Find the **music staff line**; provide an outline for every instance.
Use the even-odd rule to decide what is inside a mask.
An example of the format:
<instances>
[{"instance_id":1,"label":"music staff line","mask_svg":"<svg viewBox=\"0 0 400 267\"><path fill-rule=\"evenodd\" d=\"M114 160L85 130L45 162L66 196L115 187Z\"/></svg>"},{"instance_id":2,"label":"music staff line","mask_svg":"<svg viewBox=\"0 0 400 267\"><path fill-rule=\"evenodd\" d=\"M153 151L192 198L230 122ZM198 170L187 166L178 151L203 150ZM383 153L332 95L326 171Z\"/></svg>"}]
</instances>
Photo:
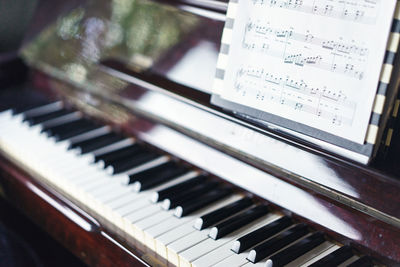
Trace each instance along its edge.
<instances>
[{"instance_id":1,"label":"music staff line","mask_svg":"<svg viewBox=\"0 0 400 267\"><path fill-rule=\"evenodd\" d=\"M296 32L292 29L287 30L283 29L279 29L262 25L261 23L255 23L250 18L246 25L246 32L245 34L253 32L260 35L264 36L269 35L273 35L278 38L282 38L286 39L314 45L321 48L333 51L340 53L349 55L353 54L357 55L361 57L367 57L369 52L368 49L357 45L319 38L314 35L308 31L304 34Z\"/></svg>"},{"instance_id":2,"label":"music staff line","mask_svg":"<svg viewBox=\"0 0 400 267\"><path fill-rule=\"evenodd\" d=\"M251 77L255 78L277 85L281 87L288 87L294 89L298 92L302 93L309 96L320 96L335 102L340 102L344 104L348 103L347 97L344 93L340 91L337 93L325 88L321 89L308 86L305 81L296 81L292 80L288 77L284 78L265 72L263 68L239 68L236 75L238 79L245 75ZM348 102L349 107L354 107L356 104L352 102Z\"/></svg>"},{"instance_id":3,"label":"music staff line","mask_svg":"<svg viewBox=\"0 0 400 267\"><path fill-rule=\"evenodd\" d=\"M369 51L357 46L347 46L334 41L328 41L318 38L320 40L313 43L313 44L326 51L324 53L330 53L329 58L324 58L323 53L318 54L306 55L302 53L294 53L288 52L288 40L295 35L301 36L301 34L294 33L293 30L275 30L269 28L268 32L278 38L284 38L285 46L280 45L281 49L272 49L268 43L272 40L256 41L247 41L247 39L253 39L249 35L251 31L246 31L243 38L242 47L248 50L254 51L278 58L282 58L284 64L292 64L301 67L309 66L328 71L342 74L357 79L362 80L364 76L364 72L354 60L348 60L344 62L338 63L341 58L353 58L349 51ZM304 38L296 38L300 40L304 42ZM308 39L312 37L304 37ZM361 62L363 59L359 59ZM345 51L344 53L340 51Z\"/></svg>"},{"instance_id":4,"label":"music staff line","mask_svg":"<svg viewBox=\"0 0 400 267\"><path fill-rule=\"evenodd\" d=\"M376 10L379 8L371 6L369 7L361 6L357 8L359 9L352 10L346 6L345 1L337 1L336 5L330 4L326 4L326 0L324 4L317 4L322 1L313 0L309 0L310 5L304 4L305 0L252 0L253 5L257 5L275 7L307 13L317 15L352 21L365 24L375 24L376 20L376 16L369 16L365 13L370 9ZM375 5L371 1L370 5ZM379 5L379 1L375 2ZM330 3L334 3L331 0Z\"/></svg>"},{"instance_id":5,"label":"music staff line","mask_svg":"<svg viewBox=\"0 0 400 267\"><path fill-rule=\"evenodd\" d=\"M304 100L310 97L318 99L319 101L324 100L333 104L337 106L341 106L347 109L355 110L357 103L347 100L347 96L341 91L337 92L326 88L313 87L309 87L305 81L297 81L290 79L290 77L283 78L267 72L265 72L263 68L253 68L251 67L247 68L243 68L239 68L236 74L236 79L235 86L236 90L243 90L243 83L239 82L242 77L247 77L257 80L263 84L266 82L277 86L282 89L288 89L294 92L300 96Z\"/></svg>"},{"instance_id":6,"label":"music staff line","mask_svg":"<svg viewBox=\"0 0 400 267\"><path fill-rule=\"evenodd\" d=\"M302 53L285 55L285 53L283 50L279 51L275 51L268 49L264 46L264 44L262 48L256 48L254 43L250 45L245 44L247 49L252 50L257 50L265 54L278 58L282 58L284 64L293 65L300 67L310 66L316 68L327 71L344 74L344 75L361 80L364 78L364 71L358 70L354 64L346 63L341 64L333 63L329 60L323 61L323 57L321 55L309 56L304 56Z\"/></svg>"},{"instance_id":7,"label":"music staff line","mask_svg":"<svg viewBox=\"0 0 400 267\"><path fill-rule=\"evenodd\" d=\"M333 122L334 118L336 122L340 121L345 123L351 125L357 105L356 103L347 100L347 97L341 91L337 92L332 91L326 88L310 88L303 80L299 81L294 81L288 77L284 78L265 72L263 68L250 68L239 68L235 81L235 88L237 92L249 90L249 84L253 84L255 88L261 88L260 83L266 91L262 92L258 90L258 100L264 100L267 93L271 95L269 100L287 106L291 106L297 110L311 114ZM276 87L268 87L266 83L271 84ZM243 80L243 78L249 78L249 80ZM290 100L290 97L295 99ZM345 115L339 113L345 113Z\"/></svg>"},{"instance_id":8,"label":"music staff line","mask_svg":"<svg viewBox=\"0 0 400 267\"><path fill-rule=\"evenodd\" d=\"M329 104L323 102L325 101L320 101L318 107L316 107L306 102L298 102L302 100L301 97L297 96L297 99L293 100L293 97L291 92L285 92L287 91L282 92L280 96L275 96L271 93L266 98L267 93L261 91L257 91L256 96L256 100L263 101L267 100L278 104L285 105L291 107L296 111L303 112L314 115L319 118L323 119L330 122L332 124L339 126L343 124L346 125L352 125L353 119L352 117L339 115L336 113L328 111L329 109Z\"/></svg>"}]
</instances>

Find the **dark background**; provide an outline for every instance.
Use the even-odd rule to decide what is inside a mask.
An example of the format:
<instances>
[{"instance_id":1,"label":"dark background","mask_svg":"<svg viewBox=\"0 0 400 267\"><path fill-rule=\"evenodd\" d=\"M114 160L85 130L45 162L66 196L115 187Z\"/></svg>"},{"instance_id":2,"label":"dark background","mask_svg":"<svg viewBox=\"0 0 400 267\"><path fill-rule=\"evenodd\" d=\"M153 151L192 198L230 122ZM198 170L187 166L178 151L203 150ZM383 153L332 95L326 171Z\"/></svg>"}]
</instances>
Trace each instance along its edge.
<instances>
[{"instance_id":1,"label":"dark background","mask_svg":"<svg viewBox=\"0 0 400 267\"><path fill-rule=\"evenodd\" d=\"M18 57L18 52L24 43L28 42L49 23L55 20L59 14L66 12L82 1L26 0L0 0L0 110L5 109L10 104L16 101L23 103L23 99L16 99L15 91L20 91L22 95L28 96L22 92L28 89L26 84L28 69ZM29 266L86 266L73 255L59 244L21 213L13 207L12 203L7 203L1 195L1 186L0 188L0 267Z\"/></svg>"}]
</instances>

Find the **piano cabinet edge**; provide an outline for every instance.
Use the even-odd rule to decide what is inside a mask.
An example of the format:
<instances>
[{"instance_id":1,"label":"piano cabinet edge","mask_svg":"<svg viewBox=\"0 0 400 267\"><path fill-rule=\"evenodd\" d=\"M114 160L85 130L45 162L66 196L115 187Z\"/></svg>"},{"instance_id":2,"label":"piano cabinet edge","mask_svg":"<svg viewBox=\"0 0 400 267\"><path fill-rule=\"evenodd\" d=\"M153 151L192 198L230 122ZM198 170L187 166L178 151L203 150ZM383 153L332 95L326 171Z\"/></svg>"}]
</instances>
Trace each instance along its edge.
<instances>
[{"instance_id":1,"label":"piano cabinet edge","mask_svg":"<svg viewBox=\"0 0 400 267\"><path fill-rule=\"evenodd\" d=\"M382 211L387 214L394 217L399 217L400 214L394 205L386 205L381 191L392 198L397 197L396 189L400 190L400 178L391 173L380 170L341 159L326 157L320 154L315 154L320 161L325 163L323 167L327 168L326 172L334 172L342 185L349 184L348 190L354 190L358 192L362 192L358 198L350 196L356 201L379 210L383 207ZM138 116L145 116L129 109L122 103L120 99L126 97L118 95L100 95L96 92L87 91L62 80L52 77L45 73L37 69L31 69L31 83L36 91L54 99L61 99L66 103L96 118L100 121L105 121L112 124L115 127L123 130L128 134L134 134L130 127L125 127L122 123L111 116L106 111L101 109L105 101L111 102L115 105L130 118L123 119L130 122ZM200 102L203 106L209 99L204 94L195 90L189 90L190 93L186 92L184 86L179 86L177 92L171 92L185 98L201 100ZM92 112L95 108L98 112L94 114L89 113L87 108L81 105L77 105L76 101L78 94L87 95L96 102L98 106L85 103ZM140 97L148 92L152 92L151 89L135 85L130 83L127 90L131 96L125 96L129 99L133 95ZM264 164L253 162L244 156L240 158L235 154L228 151L228 154L257 168L271 173L274 169ZM348 194L331 187L322 183L323 186L338 192L344 195ZM153 123L161 123L156 121L149 117L145 117ZM144 123L143 128L152 127L151 125ZM321 165L313 165L313 167L320 169ZM307 151L314 154L311 149ZM110 63L114 67L118 68Z\"/></svg>"},{"instance_id":2,"label":"piano cabinet edge","mask_svg":"<svg viewBox=\"0 0 400 267\"><path fill-rule=\"evenodd\" d=\"M0 154L0 197L3 197L15 207L22 211L27 217L48 233L56 240L84 262L91 266L150 266L140 258L145 254L143 252L134 248L130 247L133 251L128 250L127 246L105 230L97 221L93 219L67 200L60 196L46 185L39 182Z\"/></svg>"},{"instance_id":3,"label":"piano cabinet edge","mask_svg":"<svg viewBox=\"0 0 400 267\"><path fill-rule=\"evenodd\" d=\"M90 266L147 266L151 265L170 266L168 264L135 240L131 239L126 240L123 234L115 230L109 222L97 216L83 207L78 207L48 185L41 182L34 178L0 153L0 194L13 205L20 210L28 217L79 258ZM325 228L296 214L292 214L294 219L307 223L315 229L324 231L328 234L330 239L334 242L351 245L360 252L371 256L390 266L399 266L397 263L367 248L363 244L359 244L354 240L347 239L333 230ZM372 222L371 234L377 234L388 231L396 231L393 226L378 222ZM386 249L396 254L400 249L395 240L400 241L400 234L394 232L393 239ZM355 211L356 215L352 217L347 213L343 219L350 221L355 221L357 216L361 216L360 221L365 222L368 216ZM371 238L371 243L376 243L376 239ZM338 207L340 211L347 207ZM371 248L378 244L372 244ZM336 205L332 204L332 209ZM259 198L260 202L264 200Z\"/></svg>"},{"instance_id":4,"label":"piano cabinet edge","mask_svg":"<svg viewBox=\"0 0 400 267\"><path fill-rule=\"evenodd\" d=\"M387 240L389 244L385 244L385 253L380 248L380 253L370 249L378 247L380 241L386 242L377 237L366 237L367 240L351 240L346 239L344 234L329 228L322 226L316 222L305 219L300 215L293 215L303 221L305 220L316 229L325 231L337 240L345 244L351 244L362 252L372 256L391 266L396 264L388 258L383 258L381 253L385 254L393 259L400 261L400 233L396 227L377 220L370 216L353 209L327 197L314 192L313 195L318 199L325 203L325 210L338 212L343 211L343 219L362 228L361 231L364 234L371 232L371 235L384 236L388 236L388 232L395 232L394 240ZM56 89L60 84L46 77L38 80L42 82L44 81L49 84L39 83L40 86L36 83L38 90L46 94L51 95L56 98L64 99L69 104L89 115L93 119L106 123L126 134L135 136L140 135L141 132L153 127L157 123L143 118L137 114L130 114L128 121L122 122L116 121L97 107L95 113L92 106L90 111L74 102L74 95L67 91L65 92ZM282 177L278 178L288 183L293 184L299 188L299 185ZM300 186L301 190L310 192L310 190ZM42 73L37 73L43 78ZM398 245L393 241L398 240ZM366 223L363 226L360 222ZM372 226L372 229L367 228ZM377 178L382 179L379 176Z\"/></svg>"},{"instance_id":5,"label":"piano cabinet edge","mask_svg":"<svg viewBox=\"0 0 400 267\"><path fill-rule=\"evenodd\" d=\"M323 187L322 191L345 196L351 199L340 200L343 203L349 203L348 200L354 201L365 206L357 209L365 211L365 207L370 207L394 218L399 218L399 211L396 207L400 202L396 190L400 190L400 181L394 177L372 168L329 158L307 151L315 155L318 160L312 163L312 168L322 171L321 175L326 175L330 178L330 173L334 173L341 186L347 186L344 191L331 186L320 181L316 182L318 188ZM116 128L123 131L129 135L134 135L138 133L133 128L138 128L138 122L134 127L129 125L135 121L137 117L145 118L139 127L141 132L146 132L146 128L151 128L155 124L163 124L175 130L191 137L193 136L162 121L158 121L129 109L121 103L119 98L115 99L110 96L99 95L92 92L83 90L64 81L56 79L47 75L39 70L32 70L32 83L36 90L55 99L63 99L65 103L75 107L91 117L110 124ZM285 172L278 171L273 165L253 161L245 155L239 154L228 149L224 152L256 168L277 176L284 174ZM152 90L146 88L130 84L128 91L133 95L138 95L138 97ZM112 118L111 109L106 110L105 102L113 102L113 108L118 107L118 111L123 115L125 122L117 118ZM79 95L86 97L85 94L90 95L90 99L97 103L95 106L85 103L84 105L76 103ZM298 180L294 181L293 177L279 177L287 182L300 184ZM225 148L217 147L210 142L205 144L220 150ZM345 191L354 192L358 192L359 196L351 196ZM199 93L195 93L196 99ZM290 163L295 167L296 163ZM387 201L391 199L394 203ZM310 182L306 184L310 187ZM333 200L337 200L335 195ZM151 121L147 124L146 120Z\"/></svg>"}]
</instances>

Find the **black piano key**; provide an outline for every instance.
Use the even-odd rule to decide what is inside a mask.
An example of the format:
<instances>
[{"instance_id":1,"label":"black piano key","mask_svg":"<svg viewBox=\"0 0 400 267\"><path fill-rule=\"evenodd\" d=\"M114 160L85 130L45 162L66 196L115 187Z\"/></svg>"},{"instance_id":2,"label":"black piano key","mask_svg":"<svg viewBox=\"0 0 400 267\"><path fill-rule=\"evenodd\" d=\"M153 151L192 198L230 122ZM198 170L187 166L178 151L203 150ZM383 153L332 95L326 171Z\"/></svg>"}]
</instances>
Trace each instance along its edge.
<instances>
[{"instance_id":1,"label":"black piano key","mask_svg":"<svg viewBox=\"0 0 400 267\"><path fill-rule=\"evenodd\" d=\"M31 115L48 113L49 112L54 111L61 108L62 104L60 101L52 102L50 103L46 101L40 101L39 103L26 105L19 107L17 107L12 109L12 113L13 115L17 115L23 113L24 117L27 116L31 116Z\"/></svg>"},{"instance_id":2,"label":"black piano key","mask_svg":"<svg viewBox=\"0 0 400 267\"><path fill-rule=\"evenodd\" d=\"M61 141L66 140L79 135L98 129L104 126L100 125L97 125L93 123L89 122L91 123L84 123L79 127L71 127L68 129L62 132L57 133L53 135L56 140L57 141Z\"/></svg>"},{"instance_id":3,"label":"black piano key","mask_svg":"<svg viewBox=\"0 0 400 267\"><path fill-rule=\"evenodd\" d=\"M134 168L140 165L160 157L160 155L154 152L141 149L142 150L138 150L127 157L122 158L122 159L109 162L105 165L112 167L112 173L115 174L123 172Z\"/></svg>"},{"instance_id":4,"label":"black piano key","mask_svg":"<svg viewBox=\"0 0 400 267\"><path fill-rule=\"evenodd\" d=\"M39 107L48 105L49 103L45 102L47 103L40 102L42 103L40 103L36 105L35 104L31 104L24 106L16 107L11 109L13 115L17 115L28 111Z\"/></svg>"},{"instance_id":5,"label":"black piano key","mask_svg":"<svg viewBox=\"0 0 400 267\"><path fill-rule=\"evenodd\" d=\"M133 144L110 152L106 152L101 154L96 155L94 160L96 163L100 161L104 162L104 167L107 167L116 162L120 161L125 158L128 158L144 150L144 149L141 145L137 144Z\"/></svg>"},{"instance_id":6,"label":"black piano key","mask_svg":"<svg viewBox=\"0 0 400 267\"><path fill-rule=\"evenodd\" d=\"M85 154L91 152L95 150L111 144L122 140L125 138L115 133L107 133L90 139L81 141L73 142L70 144L69 149L72 149L79 148L81 154Z\"/></svg>"},{"instance_id":7,"label":"black piano key","mask_svg":"<svg viewBox=\"0 0 400 267\"><path fill-rule=\"evenodd\" d=\"M86 128L95 125L90 121L86 119L81 118L73 121L54 126L44 126L42 130L42 132L46 132L49 136L53 136L65 133L73 132L82 128Z\"/></svg>"},{"instance_id":8,"label":"black piano key","mask_svg":"<svg viewBox=\"0 0 400 267\"><path fill-rule=\"evenodd\" d=\"M187 171L187 169L177 164L177 163L173 161L169 161L167 162L166 162L141 172L130 175L129 178L130 179L129 184L136 183L145 184L147 179L147 181L154 179L158 180L163 178L164 177L167 179L172 177L170 176L176 176L176 173L182 173L186 171Z\"/></svg>"},{"instance_id":9,"label":"black piano key","mask_svg":"<svg viewBox=\"0 0 400 267\"><path fill-rule=\"evenodd\" d=\"M366 256L363 256L361 257L347 266L348 267L370 267L374 266L374 265L370 257Z\"/></svg>"},{"instance_id":10,"label":"black piano key","mask_svg":"<svg viewBox=\"0 0 400 267\"><path fill-rule=\"evenodd\" d=\"M259 205L240 213L229 219L225 221L220 223L212 228L209 234L210 237L216 240L225 236L246 225L254 221L267 214L270 211L266 205Z\"/></svg>"},{"instance_id":11,"label":"black piano key","mask_svg":"<svg viewBox=\"0 0 400 267\"><path fill-rule=\"evenodd\" d=\"M171 186L167 188L154 193L152 197L152 201L155 202L163 201L167 198L171 197L171 196L179 194L179 192L184 192L189 190L189 189L194 187L200 184L205 182L207 178L203 174L198 176L190 179L181 183Z\"/></svg>"},{"instance_id":12,"label":"black piano key","mask_svg":"<svg viewBox=\"0 0 400 267\"><path fill-rule=\"evenodd\" d=\"M276 267L283 266L287 264L306 253L326 241L324 237L324 234L320 232L317 232L303 239L273 256L267 261L267 265L270 264L270 266Z\"/></svg>"},{"instance_id":13,"label":"black piano key","mask_svg":"<svg viewBox=\"0 0 400 267\"><path fill-rule=\"evenodd\" d=\"M251 198L245 197L226 206L204 215L196 220L194 227L198 230L200 230L204 229L221 221L224 219L234 215L243 210L253 205L254 204Z\"/></svg>"},{"instance_id":14,"label":"black piano key","mask_svg":"<svg viewBox=\"0 0 400 267\"><path fill-rule=\"evenodd\" d=\"M112 166L113 170L112 174L118 174L133 168L150 161L156 159L160 155L156 153L151 151L139 151L134 155L130 156L130 157L123 160L114 162L109 165Z\"/></svg>"},{"instance_id":15,"label":"black piano key","mask_svg":"<svg viewBox=\"0 0 400 267\"><path fill-rule=\"evenodd\" d=\"M218 187L220 183L213 181L209 182L206 182L202 184L199 184L185 191L177 192L173 195L170 196L164 200L163 204L163 208L167 210L175 208L180 205L187 202L192 200L194 197L198 197L203 195Z\"/></svg>"},{"instance_id":16,"label":"black piano key","mask_svg":"<svg viewBox=\"0 0 400 267\"><path fill-rule=\"evenodd\" d=\"M350 246L344 246L334 251L328 255L321 259L309 266L316 267L331 267L336 266L342 263L354 255Z\"/></svg>"},{"instance_id":17,"label":"black piano key","mask_svg":"<svg viewBox=\"0 0 400 267\"><path fill-rule=\"evenodd\" d=\"M286 216L283 217L268 224L242 237L238 239L234 243L234 248L231 249L236 253L241 253L246 250L265 240L266 240L288 227L292 225L292 222L290 218Z\"/></svg>"},{"instance_id":18,"label":"black piano key","mask_svg":"<svg viewBox=\"0 0 400 267\"><path fill-rule=\"evenodd\" d=\"M147 177L146 179L142 179L141 181L137 181L135 186L140 190L138 191L146 190L151 188L179 177L188 172L188 169L182 166L177 166L175 167L169 168L163 172L161 172L152 176Z\"/></svg>"},{"instance_id":19,"label":"black piano key","mask_svg":"<svg viewBox=\"0 0 400 267\"><path fill-rule=\"evenodd\" d=\"M309 233L308 228L305 224L299 224L270 239L258 245L251 250L249 254L248 258L251 262L256 263L260 261L281 249L286 246L292 243L302 237Z\"/></svg>"},{"instance_id":20,"label":"black piano key","mask_svg":"<svg viewBox=\"0 0 400 267\"><path fill-rule=\"evenodd\" d=\"M190 214L208 205L229 195L233 193L232 189L230 188L218 188L214 190L213 190L202 196L194 199L190 201L177 206L174 215L178 217L182 217Z\"/></svg>"},{"instance_id":21,"label":"black piano key","mask_svg":"<svg viewBox=\"0 0 400 267\"><path fill-rule=\"evenodd\" d=\"M70 114L76 112L74 111L63 109L61 109L56 111L48 113L35 116L28 117L23 120L26 121L27 121L30 126L36 125L52 119L58 118L58 117Z\"/></svg>"}]
</instances>

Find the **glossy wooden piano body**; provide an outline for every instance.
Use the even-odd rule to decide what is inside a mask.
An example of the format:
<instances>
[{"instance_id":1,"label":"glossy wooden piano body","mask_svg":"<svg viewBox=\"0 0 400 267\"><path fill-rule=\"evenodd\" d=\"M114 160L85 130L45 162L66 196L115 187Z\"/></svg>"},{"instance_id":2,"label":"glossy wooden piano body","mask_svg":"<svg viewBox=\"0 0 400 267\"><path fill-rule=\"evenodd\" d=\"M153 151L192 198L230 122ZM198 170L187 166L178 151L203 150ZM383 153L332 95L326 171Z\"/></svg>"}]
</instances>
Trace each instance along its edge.
<instances>
[{"instance_id":1,"label":"glossy wooden piano body","mask_svg":"<svg viewBox=\"0 0 400 267\"><path fill-rule=\"evenodd\" d=\"M283 210L297 219L308 223L344 244L351 244L361 252L375 257L382 263L395 266L400 262L400 177L395 148L386 162L377 162L373 167L365 167L300 140L296 140L273 129L266 129L246 121L211 105L209 92L204 92L212 81L226 6L223 1L171 1L167 3L143 1L129 2L125 1L87 3L62 17L24 50L23 55L32 68L28 83L52 99L62 99L81 110L94 119L102 121L190 164L241 188ZM90 266L121 265L164 264L156 255L134 240L127 240L98 215L71 201L49 185L36 179L14 161L2 154L0 163L2 194Z\"/></svg>"}]
</instances>

